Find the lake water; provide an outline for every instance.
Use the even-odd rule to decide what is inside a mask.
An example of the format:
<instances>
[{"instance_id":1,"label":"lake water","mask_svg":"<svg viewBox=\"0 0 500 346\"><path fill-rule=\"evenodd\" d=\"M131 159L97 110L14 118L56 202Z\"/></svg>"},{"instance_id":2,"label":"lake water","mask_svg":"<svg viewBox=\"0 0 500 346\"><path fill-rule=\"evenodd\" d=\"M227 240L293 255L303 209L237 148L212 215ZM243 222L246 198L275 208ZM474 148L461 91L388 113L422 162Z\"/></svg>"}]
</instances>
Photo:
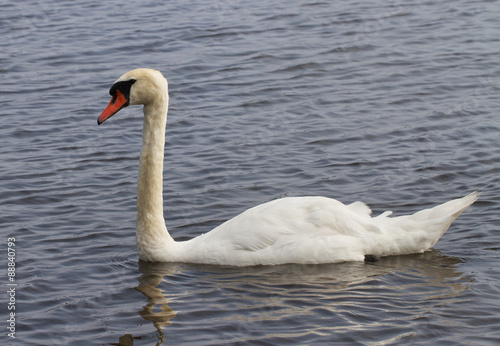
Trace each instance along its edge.
<instances>
[{"instance_id":1,"label":"lake water","mask_svg":"<svg viewBox=\"0 0 500 346\"><path fill-rule=\"evenodd\" d=\"M332 3L327 1L213 1L209 2L157 1L1 1L0 21L0 158L1 279L1 321L9 320L9 283L15 283L15 340L7 335L9 322L2 322L1 345L184 345L231 344L270 345L315 344L416 345L447 344L498 345L500 341L500 120L500 3L496 1L361 1ZM173 237L182 240L197 236L250 207L283 196L324 195L348 203L359 199L369 204L376 214L390 209L400 216L481 190L481 199L457 219L431 252L418 255L388 257L375 264L356 263L240 268L138 262L135 245L136 179L142 127L142 109L131 106L98 128L96 120L109 101L108 89L122 73L137 67L157 68L168 78L171 98L165 152L164 191L166 223ZM8 282L7 240L15 237L15 281Z\"/></svg>"}]
</instances>

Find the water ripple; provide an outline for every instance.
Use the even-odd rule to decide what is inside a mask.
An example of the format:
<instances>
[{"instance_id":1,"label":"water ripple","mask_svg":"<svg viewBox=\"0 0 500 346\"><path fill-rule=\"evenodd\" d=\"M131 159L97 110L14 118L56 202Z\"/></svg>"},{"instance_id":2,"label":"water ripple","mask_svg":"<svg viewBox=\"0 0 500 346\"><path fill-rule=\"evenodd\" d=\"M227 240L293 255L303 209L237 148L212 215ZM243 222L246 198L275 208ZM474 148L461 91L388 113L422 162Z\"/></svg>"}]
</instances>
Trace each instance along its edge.
<instances>
[{"instance_id":1,"label":"water ripple","mask_svg":"<svg viewBox=\"0 0 500 346\"><path fill-rule=\"evenodd\" d=\"M488 1L367 3L356 1L343 5L320 1L299 2L219 1L202 4L79 0L75 2L2 2L0 55L2 140L0 174L0 219L4 235L17 237L17 340L24 345L141 344L295 344L499 344L497 328L500 317L498 256L499 168L500 157L498 107L498 3ZM326 195L347 203L360 199L370 204L376 214L390 209L400 216L481 189L481 200L460 217L429 254L386 258L373 265L353 263L339 265L238 268L138 263L134 237L136 183L142 121L139 108L125 109L104 126L97 127L96 118L109 101L107 93L112 82L128 69L142 66L160 69L169 78L170 104L165 158L164 191L166 224L175 239L188 239L207 231L249 207L283 196Z\"/></svg>"}]
</instances>

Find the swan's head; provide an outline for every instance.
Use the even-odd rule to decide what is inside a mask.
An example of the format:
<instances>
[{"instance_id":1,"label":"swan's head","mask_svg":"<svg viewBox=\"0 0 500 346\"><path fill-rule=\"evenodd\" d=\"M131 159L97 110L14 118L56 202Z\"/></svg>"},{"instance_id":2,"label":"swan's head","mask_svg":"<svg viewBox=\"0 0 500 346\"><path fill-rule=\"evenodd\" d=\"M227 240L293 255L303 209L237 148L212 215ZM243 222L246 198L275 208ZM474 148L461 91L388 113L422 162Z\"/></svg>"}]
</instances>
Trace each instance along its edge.
<instances>
[{"instance_id":1,"label":"swan's head","mask_svg":"<svg viewBox=\"0 0 500 346\"><path fill-rule=\"evenodd\" d=\"M152 104L158 101L168 101L168 84L162 73L156 70L142 68L129 71L116 80L110 89L109 94L113 97L108 105L99 117L97 121L99 125L122 109L130 105L145 105Z\"/></svg>"}]
</instances>

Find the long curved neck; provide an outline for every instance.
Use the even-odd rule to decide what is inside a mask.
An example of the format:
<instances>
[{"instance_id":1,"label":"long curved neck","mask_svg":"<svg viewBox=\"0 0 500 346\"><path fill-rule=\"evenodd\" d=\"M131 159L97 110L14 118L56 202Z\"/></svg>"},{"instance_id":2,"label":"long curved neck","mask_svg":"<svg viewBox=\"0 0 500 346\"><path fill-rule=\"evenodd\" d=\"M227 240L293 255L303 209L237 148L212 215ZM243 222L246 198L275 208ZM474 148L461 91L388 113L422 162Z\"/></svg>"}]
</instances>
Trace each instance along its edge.
<instances>
[{"instance_id":1,"label":"long curved neck","mask_svg":"<svg viewBox=\"0 0 500 346\"><path fill-rule=\"evenodd\" d=\"M136 233L138 249L140 258L146 260L153 260L155 250L159 251L173 241L166 228L163 216L163 171L165 132L167 119L168 103L168 95L166 92L166 96L158 98L154 102L144 106L144 122L143 129L142 146L139 165L137 203L137 229Z\"/></svg>"}]
</instances>

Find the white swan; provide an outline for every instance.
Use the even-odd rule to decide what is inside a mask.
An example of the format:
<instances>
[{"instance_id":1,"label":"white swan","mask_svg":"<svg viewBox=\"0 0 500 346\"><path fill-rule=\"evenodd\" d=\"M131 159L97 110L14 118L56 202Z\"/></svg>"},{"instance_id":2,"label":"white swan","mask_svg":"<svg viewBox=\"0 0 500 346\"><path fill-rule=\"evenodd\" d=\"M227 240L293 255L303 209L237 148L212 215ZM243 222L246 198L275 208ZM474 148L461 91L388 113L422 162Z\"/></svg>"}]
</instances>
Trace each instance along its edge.
<instances>
[{"instance_id":1,"label":"white swan","mask_svg":"<svg viewBox=\"0 0 500 346\"><path fill-rule=\"evenodd\" d=\"M110 89L111 101L98 119L99 125L121 109L129 105L144 105L144 118L142 147L139 164L137 207L137 225L136 236L138 253L141 260L157 262L182 262L238 266L283 264L288 263L311 264L370 260L381 256L420 253L430 249L439 239L457 217L476 200L479 194L475 192L469 195L411 215L389 218L390 212L386 212L374 218L370 217L371 211L363 202L357 202L347 205L327 197L293 197L274 200L249 209L207 233L187 241L177 242L168 233L163 216L162 182L165 134L168 105L168 83L159 71L148 69L136 69L122 75Z\"/></svg>"}]
</instances>

